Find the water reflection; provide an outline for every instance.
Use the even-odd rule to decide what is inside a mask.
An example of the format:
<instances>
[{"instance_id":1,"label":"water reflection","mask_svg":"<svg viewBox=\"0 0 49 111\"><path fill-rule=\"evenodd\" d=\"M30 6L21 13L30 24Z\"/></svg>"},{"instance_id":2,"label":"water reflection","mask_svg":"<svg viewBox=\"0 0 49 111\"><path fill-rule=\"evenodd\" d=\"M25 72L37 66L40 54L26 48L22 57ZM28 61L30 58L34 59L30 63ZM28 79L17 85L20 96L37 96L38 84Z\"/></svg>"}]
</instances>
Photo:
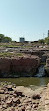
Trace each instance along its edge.
<instances>
[{"instance_id":1,"label":"water reflection","mask_svg":"<svg viewBox=\"0 0 49 111\"><path fill-rule=\"evenodd\" d=\"M46 82L44 78L41 78L40 81L40 87L42 85L46 85Z\"/></svg>"}]
</instances>

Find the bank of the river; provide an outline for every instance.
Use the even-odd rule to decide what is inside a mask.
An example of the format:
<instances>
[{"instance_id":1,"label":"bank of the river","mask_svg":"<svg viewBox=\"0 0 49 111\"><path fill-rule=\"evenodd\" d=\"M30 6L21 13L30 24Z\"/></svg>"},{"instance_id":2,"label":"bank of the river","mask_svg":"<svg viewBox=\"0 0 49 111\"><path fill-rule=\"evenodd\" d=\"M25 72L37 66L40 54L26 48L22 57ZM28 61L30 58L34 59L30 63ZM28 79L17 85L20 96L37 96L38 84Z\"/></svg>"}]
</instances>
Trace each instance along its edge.
<instances>
[{"instance_id":1,"label":"bank of the river","mask_svg":"<svg viewBox=\"0 0 49 111\"><path fill-rule=\"evenodd\" d=\"M33 86L31 87L17 86L15 85L17 84L12 84L14 83L3 81L5 82L0 82L0 111L49 111L49 107L48 109L49 105L49 84L46 86L42 86L38 87L40 86L34 88Z\"/></svg>"}]
</instances>

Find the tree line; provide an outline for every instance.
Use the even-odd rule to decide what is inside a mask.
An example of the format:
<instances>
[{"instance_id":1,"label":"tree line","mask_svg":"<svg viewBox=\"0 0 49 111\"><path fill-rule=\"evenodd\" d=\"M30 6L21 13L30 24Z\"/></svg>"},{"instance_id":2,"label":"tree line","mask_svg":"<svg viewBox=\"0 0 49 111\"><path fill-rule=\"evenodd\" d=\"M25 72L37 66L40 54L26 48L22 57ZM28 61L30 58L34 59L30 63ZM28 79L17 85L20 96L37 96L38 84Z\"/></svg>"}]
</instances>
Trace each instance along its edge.
<instances>
[{"instance_id":1,"label":"tree line","mask_svg":"<svg viewBox=\"0 0 49 111\"><path fill-rule=\"evenodd\" d=\"M8 37L3 34L0 34L0 42L4 42L3 43L7 42L7 43L12 41L11 37Z\"/></svg>"},{"instance_id":2,"label":"tree line","mask_svg":"<svg viewBox=\"0 0 49 111\"><path fill-rule=\"evenodd\" d=\"M49 44L49 37L44 38L46 39L39 39L38 42L41 43L45 44L45 42L48 46Z\"/></svg>"}]
</instances>

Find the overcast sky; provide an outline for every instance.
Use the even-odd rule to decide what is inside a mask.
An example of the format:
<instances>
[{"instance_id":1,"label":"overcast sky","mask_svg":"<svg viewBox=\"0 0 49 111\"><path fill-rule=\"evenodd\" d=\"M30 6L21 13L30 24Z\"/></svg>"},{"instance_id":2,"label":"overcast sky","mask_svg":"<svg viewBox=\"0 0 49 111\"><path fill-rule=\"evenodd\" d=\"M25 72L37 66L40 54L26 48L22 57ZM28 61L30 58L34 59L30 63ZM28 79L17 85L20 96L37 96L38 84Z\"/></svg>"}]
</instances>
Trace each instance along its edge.
<instances>
[{"instance_id":1,"label":"overcast sky","mask_svg":"<svg viewBox=\"0 0 49 111\"><path fill-rule=\"evenodd\" d=\"M13 40L19 41L19 37L25 37L25 40L32 41L37 40L43 38L47 36L47 34L49 27L49 0L0 0L0 33L5 34L3 35L11 37Z\"/></svg>"}]
</instances>

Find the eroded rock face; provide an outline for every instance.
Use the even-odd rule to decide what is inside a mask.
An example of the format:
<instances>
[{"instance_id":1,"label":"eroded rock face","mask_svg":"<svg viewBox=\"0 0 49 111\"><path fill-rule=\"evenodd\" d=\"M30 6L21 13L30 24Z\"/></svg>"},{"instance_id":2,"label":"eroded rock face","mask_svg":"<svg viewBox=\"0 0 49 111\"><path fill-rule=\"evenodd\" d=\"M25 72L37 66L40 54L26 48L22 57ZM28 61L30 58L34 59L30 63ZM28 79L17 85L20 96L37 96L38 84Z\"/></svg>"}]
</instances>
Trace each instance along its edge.
<instances>
[{"instance_id":1,"label":"eroded rock face","mask_svg":"<svg viewBox=\"0 0 49 111\"><path fill-rule=\"evenodd\" d=\"M49 76L49 57L46 61L45 69L46 73L46 76Z\"/></svg>"},{"instance_id":2,"label":"eroded rock face","mask_svg":"<svg viewBox=\"0 0 49 111\"><path fill-rule=\"evenodd\" d=\"M34 56L30 57L24 57L17 59L12 59L13 69L14 72L22 72L26 73L24 72L28 73L32 72L34 68L36 69L39 65L40 61L39 63L39 58L37 57L32 57Z\"/></svg>"},{"instance_id":3,"label":"eroded rock face","mask_svg":"<svg viewBox=\"0 0 49 111\"><path fill-rule=\"evenodd\" d=\"M3 73L1 74L10 72L10 67L11 61L9 57L9 59L7 58L0 58L0 73Z\"/></svg>"},{"instance_id":4,"label":"eroded rock face","mask_svg":"<svg viewBox=\"0 0 49 111\"><path fill-rule=\"evenodd\" d=\"M41 58L44 53L44 51L39 50L35 51L37 50L34 51L33 50L31 54L34 55L36 55L40 57Z\"/></svg>"},{"instance_id":5,"label":"eroded rock face","mask_svg":"<svg viewBox=\"0 0 49 111\"><path fill-rule=\"evenodd\" d=\"M22 57L18 58L20 57L16 58L10 58L12 59L8 58L0 58L0 74L1 72L0 76L1 76L5 77L3 76L7 77L10 76L5 74L14 73L21 73L19 74L24 73L25 74L26 73L30 74L30 73L34 74L36 71L36 70L38 67L40 63L40 58L37 56L30 56L32 57L28 56L26 57ZM23 75L22 74L22 76L23 76Z\"/></svg>"}]
</instances>

